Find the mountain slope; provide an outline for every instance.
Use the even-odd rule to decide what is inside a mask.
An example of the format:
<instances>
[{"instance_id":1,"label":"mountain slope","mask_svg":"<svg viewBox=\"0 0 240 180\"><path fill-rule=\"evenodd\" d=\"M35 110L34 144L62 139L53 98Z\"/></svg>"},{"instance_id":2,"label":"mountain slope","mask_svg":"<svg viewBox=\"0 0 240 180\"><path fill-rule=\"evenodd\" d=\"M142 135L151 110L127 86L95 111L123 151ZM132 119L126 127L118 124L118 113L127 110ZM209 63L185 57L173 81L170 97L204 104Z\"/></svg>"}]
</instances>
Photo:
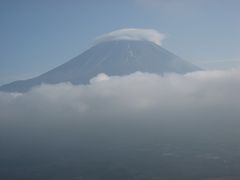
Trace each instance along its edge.
<instances>
[{"instance_id":1,"label":"mountain slope","mask_svg":"<svg viewBox=\"0 0 240 180\"><path fill-rule=\"evenodd\" d=\"M105 73L109 75L126 75L138 71L162 74L168 72L181 73L185 73L200 70L199 68L189 63L154 43L147 41L120 40L106 42L100 43L94 46L83 53L64 64L37 77L31 79L14 82L0 87L0 91L17 92L25 92L33 87L43 83L50 84L54 84L64 82L70 82L74 84L84 84L88 83L90 79L100 73Z\"/></svg>"}]
</instances>

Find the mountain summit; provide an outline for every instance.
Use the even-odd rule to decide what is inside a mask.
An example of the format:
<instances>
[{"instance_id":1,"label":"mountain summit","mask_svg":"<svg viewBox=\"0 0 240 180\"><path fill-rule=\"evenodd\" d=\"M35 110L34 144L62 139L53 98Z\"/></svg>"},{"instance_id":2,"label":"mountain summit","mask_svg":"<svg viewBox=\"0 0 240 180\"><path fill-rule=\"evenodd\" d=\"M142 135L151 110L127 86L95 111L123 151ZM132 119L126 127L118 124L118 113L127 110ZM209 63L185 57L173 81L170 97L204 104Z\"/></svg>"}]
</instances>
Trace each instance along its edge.
<instances>
[{"instance_id":1,"label":"mountain summit","mask_svg":"<svg viewBox=\"0 0 240 180\"><path fill-rule=\"evenodd\" d=\"M126 75L137 71L161 74L166 73L185 73L199 70L201 69L187 62L153 42L145 40L116 39L100 42L73 59L41 75L31 79L12 82L12 83L1 86L0 91L15 92L25 92L35 86L43 84L55 84L63 82L70 82L74 84L87 84L91 78L95 77L98 73L105 73L108 75Z\"/></svg>"}]
</instances>

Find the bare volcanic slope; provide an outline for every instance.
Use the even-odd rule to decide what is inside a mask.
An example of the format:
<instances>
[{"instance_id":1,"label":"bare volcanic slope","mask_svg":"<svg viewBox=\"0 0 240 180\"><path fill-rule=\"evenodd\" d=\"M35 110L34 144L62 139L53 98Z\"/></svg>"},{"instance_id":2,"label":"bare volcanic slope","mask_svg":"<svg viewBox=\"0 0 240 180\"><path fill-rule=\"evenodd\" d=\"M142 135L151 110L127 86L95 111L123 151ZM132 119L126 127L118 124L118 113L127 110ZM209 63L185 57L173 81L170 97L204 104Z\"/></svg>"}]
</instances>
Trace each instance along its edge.
<instances>
[{"instance_id":1,"label":"bare volcanic slope","mask_svg":"<svg viewBox=\"0 0 240 180\"><path fill-rule=\"evenodd\" d=\"M74 84L87 84L91 78L100 73L105 73L109 75L126 75L137 71L161 74L166 73L185 73L200 70L197 66L193 65L177 56L153 42L145 40L125 40L111 40L98 43L78 56L63 64L39 76L30 79L12 82L12 83L1 86L0 91L15 92L25 92L35 86L43 84L55 84L63 82L70 82Z\"/></svg>"}]
</instances>

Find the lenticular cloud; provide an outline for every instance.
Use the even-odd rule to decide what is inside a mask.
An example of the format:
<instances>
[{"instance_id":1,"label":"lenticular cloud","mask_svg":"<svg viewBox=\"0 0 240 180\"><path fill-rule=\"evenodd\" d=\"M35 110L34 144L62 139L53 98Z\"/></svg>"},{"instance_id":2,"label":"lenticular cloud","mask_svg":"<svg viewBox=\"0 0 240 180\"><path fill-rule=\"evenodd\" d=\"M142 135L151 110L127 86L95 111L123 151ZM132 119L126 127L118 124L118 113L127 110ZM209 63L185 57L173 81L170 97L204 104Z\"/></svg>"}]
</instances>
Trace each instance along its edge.
<instances>
[{"instance_id":1,"label":"lenticular cloud","mask_svg":"<svg viewBox=\"0 0 240 180\"><path fill-rule=\"evenodd\" d=\"M128 40L145 41L149 41L154 43L158 45L161 45L163 40L165 39L165 35L153 29L143 29L129 28L125 28L127 29L122 29L114 31L111 32L103 35L97 38L95 42L97 44L103 42L111 41L116 40Z\"/></svg>"}]
</instances>

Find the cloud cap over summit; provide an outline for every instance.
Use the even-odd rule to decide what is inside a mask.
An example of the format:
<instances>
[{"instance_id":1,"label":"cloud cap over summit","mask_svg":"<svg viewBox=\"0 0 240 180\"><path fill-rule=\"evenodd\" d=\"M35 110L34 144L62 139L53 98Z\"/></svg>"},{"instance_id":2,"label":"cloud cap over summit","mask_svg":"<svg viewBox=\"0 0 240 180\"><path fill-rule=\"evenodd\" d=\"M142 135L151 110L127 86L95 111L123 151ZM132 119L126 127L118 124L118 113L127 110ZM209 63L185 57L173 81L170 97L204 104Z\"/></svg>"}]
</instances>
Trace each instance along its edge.
<instances>
[{"instance_id":1,"label":"cloud cap over summit","mask_svg":"<svg viewBox=\"0 0 240 180\"><path fill-rule=\"evenodd\" d=\"M118 40L128 40L143 41L147 41L152 42L158 45L160 45L162 44L162 40L164 40L166 36L164 35L166 34L161 33L156 30L152 29L146 29L128 28L124 28L126 29L122 29L116 30L111 32L100 36L96 38L95 42L96 44L109 41Z\"/></svg>"}]
</instances>

